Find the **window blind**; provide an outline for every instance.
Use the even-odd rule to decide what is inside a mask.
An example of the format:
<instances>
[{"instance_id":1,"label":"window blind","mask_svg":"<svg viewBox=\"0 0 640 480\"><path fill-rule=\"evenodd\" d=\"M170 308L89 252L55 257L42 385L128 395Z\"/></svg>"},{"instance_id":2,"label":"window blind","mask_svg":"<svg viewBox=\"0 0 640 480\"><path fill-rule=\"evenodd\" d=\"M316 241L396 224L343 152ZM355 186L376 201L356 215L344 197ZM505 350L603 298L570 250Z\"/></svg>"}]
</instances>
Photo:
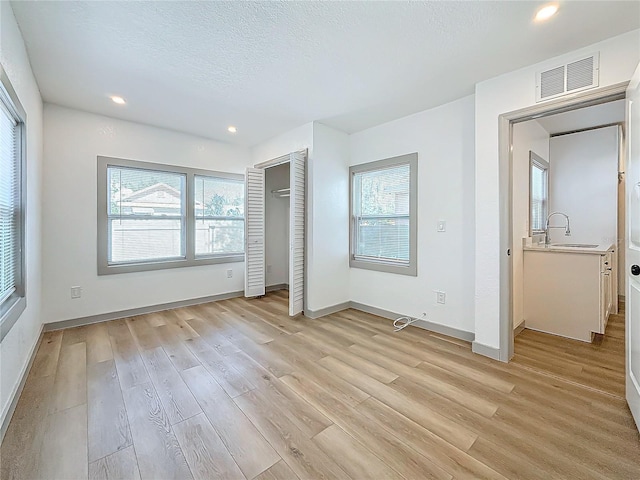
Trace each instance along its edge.
<instances>
[{"instance_id":1,"label":"window blind","mask_svg":"<svg viewBox=\"0 0 640 480\"><path fill-rule=\"evenodd\" d=\"M540 232L544 231L547 214L548 204L548 180L547 169L532 161L530 174L531 176L530 188L531 208L531 228L532 232Z\"/></svg>"},{"instance_id":2,"label":"window blind","mask_svg":"<svg viewBox=\"0 0 640 480\"><path fill-rule=\"evenodd\" d=\"M19 198L19 185L18 152L18 123L13 116L0 101L0 304L10 296L16 289L16 276L18 261L19 249L17 245L18 238Z\"/></svg>"},{"instance_id":3,"label":"window blind","mask_svg":"<svg viewBox=\"0 0 640 480\"><path fill-rule=\"evenodd\" d=\"M410 164L404 164L391 167L355 173L353 177L353 190L354 194L353 205L353 219L355 226L354 257L377 260L392 263L408 264L410 260Z\"/></svg>"},{"instance_id":4,"label":"window blind","mask_svg":"<svg viewBox=\"0 0 640 480\"><path fill-rule=\"evenodd\" d=\"M244 182L225 178L195 175L194 203L195 217L195 255L200 256L208 256L239 253L244 253Z\"/></svg>"},{"instance_id":5,"label":"window blind","mask_svg":"<svg viewBox=\"0 0 640 480\"><path fill-rule=\"evenodd\" d=\"M107 166L108 184L108 200L107 205L108 215L108 263L113 264L185 258L186 198L186 175L178 173L114 166Z\"/></svg>"}]
</instances>

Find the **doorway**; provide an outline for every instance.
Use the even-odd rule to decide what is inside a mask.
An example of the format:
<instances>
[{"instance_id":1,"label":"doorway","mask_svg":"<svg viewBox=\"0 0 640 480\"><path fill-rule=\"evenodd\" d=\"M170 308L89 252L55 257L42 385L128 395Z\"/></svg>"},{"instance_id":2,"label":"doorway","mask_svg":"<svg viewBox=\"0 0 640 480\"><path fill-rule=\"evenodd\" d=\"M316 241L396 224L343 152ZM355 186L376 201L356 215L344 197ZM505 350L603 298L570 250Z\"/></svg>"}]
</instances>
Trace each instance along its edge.
<instances>
[{"instance_id":1,"label":"doorway","mask_svg":"<svg viewBox=\"0 0 640 480\"><path fill-rule=\"evenodd\" d=\"M306 166L306 151L299 151L259 164L252 168L247 168L245 190L245 297L262 297L268 290L288 289L289 307L289 315L294 316L303 313L305 301L305 266Z\"/></svg>"},{"instance_id":2,"label":"doorway","mask_svg":"<svg viewBox=\"0 0 640 480\"><path fill-rule=\"evenodd\" d=\"M624 397L624 315L618 312L618 291L624 307L625 275L617 266L624 263L624 240L625 198L623 142L625 114L625 100L616 100L514 123L512 129L512 196L511 217L513 244L512 251L512 315L514 330L514 362L541 373L558 376L620 397Z\"/></svg>"},{"instance_id":3,"label":"doorway","mask_svg":"<svg viewBox=\"0 0 640 480\"><path fill-rule=\"evenodd\" d=\"M512 250L513 244L512 203L513 192L512 171L513 164L512 151L513 127L517 123L613 101L624 99L629 82L622 82L611 86L604 87L554 100L547 101L542 104L502 114L498 118L499 143L500 227L500 315L500 346L497 359L504 362L510 361L514 354L514 337L513 332L514 324L512 316L513 303L512 292Z\"/></svg>"}]
</instances>

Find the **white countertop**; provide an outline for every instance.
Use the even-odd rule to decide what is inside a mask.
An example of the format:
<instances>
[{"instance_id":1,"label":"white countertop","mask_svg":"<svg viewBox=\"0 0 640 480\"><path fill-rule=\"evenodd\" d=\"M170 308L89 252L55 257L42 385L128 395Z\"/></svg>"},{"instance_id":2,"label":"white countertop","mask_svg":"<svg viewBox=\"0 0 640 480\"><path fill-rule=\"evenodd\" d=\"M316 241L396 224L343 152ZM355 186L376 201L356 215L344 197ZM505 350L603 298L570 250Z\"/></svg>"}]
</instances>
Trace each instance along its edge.
<instances>
[{"instance_id":1,"label":"white countertop","mask_svg":"<svg viewBox=\"0 0 640 480\"><path fill-rule=\"evenodd\" d=\"M539 244L534 244L527 246L523 246L523 251L539 251L561 253L569 253L592 254L603 255L614 248L614 244L601 244L591 248L579 247L570 247L560 244L545 245L543 242ZM564 243L570 243L569 241Z\"/></svg>"}]
</instances>

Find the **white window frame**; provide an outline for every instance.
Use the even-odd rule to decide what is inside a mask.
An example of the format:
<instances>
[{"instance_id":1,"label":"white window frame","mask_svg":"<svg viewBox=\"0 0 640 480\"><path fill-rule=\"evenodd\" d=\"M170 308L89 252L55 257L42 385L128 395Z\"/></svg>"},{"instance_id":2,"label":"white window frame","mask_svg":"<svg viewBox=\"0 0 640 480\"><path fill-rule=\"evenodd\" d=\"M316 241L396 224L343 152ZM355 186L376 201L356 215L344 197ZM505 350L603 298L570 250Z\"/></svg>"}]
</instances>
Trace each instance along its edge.
<instances>
[{"instance_id":1,"label":"white window frame","mask_svg":"<svg viewBox=\"0 0 640 480\"><path fill-rule=\"evenodd\" d=\"M109 157L98 156L97 214L97 265L98 275L104 275L196 266L237 262L242 262L245 258L245 253L195 255L195 176L201 176L244 181L244 175L213 171ZM140 169L161 172L182 174L186 176L185 188L183 193L186 210L183 217L183 248L184 254L181 258L158 259L121 263L108 263L109 240L108 236L109 220L108 207L109 203L108 194L108 167L119 167Z\"/></svg>"},{"instance_id":2,"label":"white window frame","mask_svg":"<svg viewBox=\"0 0 640 480\"><path fill-rule=\"evenodd\" d=\"M350 267L413 276L417 276L417 197L418 153L413 153L349 167L349 174L350 202L349 208L350 214L350 252L349 263ZM410 169L409 190L409 262L399 262L393 259L387 259L369 258L356 255L357 217L354 209L356 201L354 196L358 193L354 189L355 174L365 172L386 169L403 165L409 165Z\"/></svg>"},{"instance_id":3,"label":"white window frame","mask_svg":"<svg viewBox=\"0 0 640 480\"><path fill-rule=\"evenodd\" d=\"M15 277L15 289L11 295L2 301L0 305L0 341L5 337L26 308L27 303L26 292L26 250L25 246L26 194L26 113L2 66L0 64L0 101L14 117L18 124L18 130L16 138L17 144L16 148L17 154L16 176L18 192L18 202L16 240L16 253L18 257L15 262L16 268Z\"/></svg>"},{"instance_id":4,"label":"white window frame","mask_svg":"<svg viewBox=\"0 0 640 480\"><path fill-rule=\"evenodd\" d=\"M545 233L544 225L539 229L533 229L533 200L532 196L533 188L533 177L532 172L534 167L544 171L545 173L545 185L546 189L545 196L545 206L543 216L543 224L549 212L549 163L541 157L532 151L530 151L529 174L529 226L530 236Z\"/></svg>"}]
</instances>

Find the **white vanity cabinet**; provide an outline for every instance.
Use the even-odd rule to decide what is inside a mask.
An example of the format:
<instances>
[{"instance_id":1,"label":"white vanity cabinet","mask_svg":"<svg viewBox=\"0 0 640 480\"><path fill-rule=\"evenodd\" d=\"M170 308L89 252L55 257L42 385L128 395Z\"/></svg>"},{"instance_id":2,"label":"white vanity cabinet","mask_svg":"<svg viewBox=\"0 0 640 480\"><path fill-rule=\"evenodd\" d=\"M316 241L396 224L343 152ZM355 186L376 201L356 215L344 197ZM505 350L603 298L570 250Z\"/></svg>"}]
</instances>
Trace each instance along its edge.
<instances>
[{"instance_id":1,"label":"white vanity cabinet","mask_svg":"<svg viewBox=\"0 0 640 480\"><path fill-rule=\"evenodd\" d=\"M608 320L610 314L613 313L613 284L614 278L612 274L613 270L613 252L609 252L606 254L601 256L601 262L600 307L600 329L597 333L604 333Z\"/></svg>"},{"instance_id":2,"label":"white vanity cabinet","mask_svg":"<svg viewBox=\"0 0 640 480\"><path fill-rule=\"evenodd\" d=\"M600 246L589 248L531 246L524 248L524 315L526 328L563 336L591 343L593 333L604 334L608 317L614 311L614 285L616 277L615 266L615 253L612 246Z\"/></svg>"}]
</instances>

